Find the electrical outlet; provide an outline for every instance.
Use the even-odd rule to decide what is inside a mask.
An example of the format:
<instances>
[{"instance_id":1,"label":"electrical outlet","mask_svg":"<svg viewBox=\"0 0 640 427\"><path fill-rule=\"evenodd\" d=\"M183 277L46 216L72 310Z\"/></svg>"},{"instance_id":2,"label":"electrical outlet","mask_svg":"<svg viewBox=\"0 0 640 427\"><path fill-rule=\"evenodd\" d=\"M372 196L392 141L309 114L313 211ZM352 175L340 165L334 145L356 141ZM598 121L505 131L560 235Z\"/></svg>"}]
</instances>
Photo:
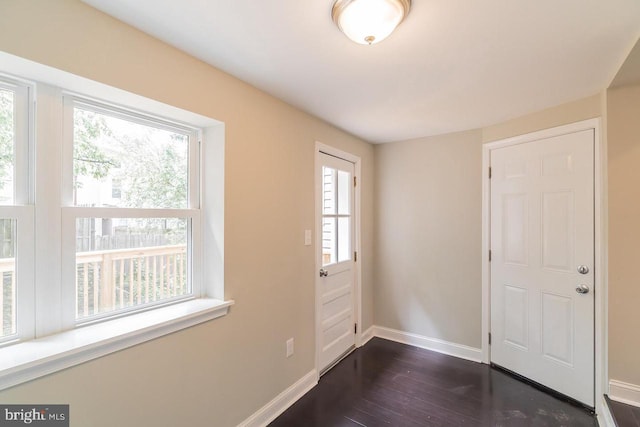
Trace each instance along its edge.
<instances>
[{"instance_id":1,"label":"electrical outlet","mask_svg":"<svg viewBox=\"0 0 640 427\"><path fill-rule=\"evenodd\" d=\"M294 352L294 340L295 339L291 338L286 341L286 356L287 358L292 356Z\"/></svg>"}]
</instances>

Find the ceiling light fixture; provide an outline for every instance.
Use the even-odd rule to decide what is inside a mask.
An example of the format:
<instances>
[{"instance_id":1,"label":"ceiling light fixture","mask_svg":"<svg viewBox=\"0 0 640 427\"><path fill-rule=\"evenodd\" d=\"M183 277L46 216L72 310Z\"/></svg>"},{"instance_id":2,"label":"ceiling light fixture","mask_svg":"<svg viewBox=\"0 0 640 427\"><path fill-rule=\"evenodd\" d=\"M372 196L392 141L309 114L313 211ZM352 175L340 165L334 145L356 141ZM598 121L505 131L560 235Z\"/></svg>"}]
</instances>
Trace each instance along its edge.
<instances>
[{"instance_id":1,"label":"ceiling light fixture","mask_svg":"<svg viewBox=\"0 0 640 427\"><path fill-rule=\"evenodd\" d=\"M345 35L353 41L360 44L375 44L387 38L404 19L408 15L411 5L411 0L336 0L332 9L332 17L335 23Z\"/></svg>"}]
</instances>

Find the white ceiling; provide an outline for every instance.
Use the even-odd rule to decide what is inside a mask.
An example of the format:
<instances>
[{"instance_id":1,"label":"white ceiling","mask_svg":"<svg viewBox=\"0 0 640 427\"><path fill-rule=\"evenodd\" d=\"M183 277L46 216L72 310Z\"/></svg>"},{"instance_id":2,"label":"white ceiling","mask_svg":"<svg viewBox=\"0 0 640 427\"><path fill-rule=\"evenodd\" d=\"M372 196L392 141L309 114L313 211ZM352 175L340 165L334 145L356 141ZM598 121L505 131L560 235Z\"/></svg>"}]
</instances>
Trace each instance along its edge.
<instances>
[{"instance_id":1,"label":"white ceiling","mask_svg":"<svg viewBox=\"0 0 640 427\"><path fill-rule=\"evenodd\" d=\"M265 91L368 141L388 142L482 127L538 110L594 94L607 87L640 35L640 0L414 0L410 15L389 39L372 46L358 45L348 40L334 25L330 15L333 0L82 0L89 4Z\"/></svg>"}]
</instances>

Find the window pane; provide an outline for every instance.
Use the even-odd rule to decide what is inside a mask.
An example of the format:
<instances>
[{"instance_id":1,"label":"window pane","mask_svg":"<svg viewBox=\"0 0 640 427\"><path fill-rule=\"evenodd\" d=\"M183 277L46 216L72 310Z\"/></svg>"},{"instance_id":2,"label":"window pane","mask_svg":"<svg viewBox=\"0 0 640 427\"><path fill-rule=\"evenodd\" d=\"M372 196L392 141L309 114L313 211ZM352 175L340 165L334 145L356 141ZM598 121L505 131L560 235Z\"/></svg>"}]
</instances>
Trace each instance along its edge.
<instances>
[{"instance_id":1,"label":"window pane","mask_svg":"<svg viewBox=\"0 0 640 427\"><path fill-rule=\"evenodd\" d=\"M342 171L338 171L338 214L343 215L349 215L351 210L351 178L351 174L347 172Z\"/></svg>"},{"instance_id":2,"label":"window pane","mask_svg":"<svg viewBox=\"0 0 640 427\"><path fill-rule=\"evenodd\" d=\"M336 222L335 218L323 218L322 241L322 260L323 266L336 263Z\"/></svg>"},{"instance_id":3,"label":"window pane","mask_svg":"<svg viewBox=\"0 0 640 427\"><path fill-rule=\"evenodd\" d=\"M78 218L76 222L76 293L77 309L76 318L80 319L100 314L154 303L191 294L191 287L188 281L189 272L187 243L188 219L178 218Z\"/></svg>"},{"instance_id":4,"label":"window pane","mask_svg":"<svg viewBox=\"0 0 640 427\"><path fill-rule=\"evenodd\" d=\"M351 259L351 236L350 217L339 217L338 220L338 262L346 261Z\"/></svg>"},{"instance_id":5,"label":"window pane","mask_svg":"<svg viewBox=\"0 0 640 427\"><path fill-rule=\"evenodd\" d=\"M4 205L13 204L14 200L14 171L15 153L14 149L15 141L15 119L14 115L15 105L15 94L8 90L0 89L0 204Z\"/></svg>"},{"instance_id":6,"label":"window pane","mask_svg":"<svg viewBox=\"0 0 640 427\"><path fill-rule=\"evenodd\" d=\"M76 107L74 111L74 202L76 206L103 207L166 208L188 208L188 134L174 132Z\"/></svg>"},{"instance_id":7,"label":"window pane","mask_svg":"<svg viewBox=\"0 0 640 427\"><path fill-rule=\"evenodd\" d=\"M322 192L323 196L322 207L322 213L326 215L331 214L335 214L336 210L336 196L335 192L336 174L336 170L332 168L327 167L323 167L322 180Z\"/></svg>"},{"instance_id":8,"label":"window pane","mask_svg":"<svg viewBox=\"0 0 640 427\"><path fill-rule=\"evenodd\" d=\"M3 218L0 222L0 272L2 279L0 294L0 338L15 334L16 332L16 225L16 220Z\"/></svg>"}]
</instances>

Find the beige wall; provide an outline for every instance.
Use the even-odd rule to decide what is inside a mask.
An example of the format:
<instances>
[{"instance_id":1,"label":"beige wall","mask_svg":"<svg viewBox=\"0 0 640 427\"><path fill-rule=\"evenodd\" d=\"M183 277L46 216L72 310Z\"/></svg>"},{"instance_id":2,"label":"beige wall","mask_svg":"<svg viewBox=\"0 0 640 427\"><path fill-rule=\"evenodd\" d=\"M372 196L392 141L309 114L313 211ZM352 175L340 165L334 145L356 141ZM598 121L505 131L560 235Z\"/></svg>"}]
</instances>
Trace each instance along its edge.
<instances>
[{"instance_id":1,"label":"beige wall","mask_svg":"<svg viewBox=\"0 0 640 427\"><path fill-rule=\"evenodd\" d=\"M0 392L0 402L70 403L74 425L113 426L236 425L313 368L314 341L313 308L315 270L313 249L302 245L303 229L313 229L313 149L315 140L358 154L363 160L362 204L363 329L375 324L476 347L480 347L481 285L481 143L603 115L603 96L597 95L482 129L373 147L75 0L3 0L0 9L0 50L15 54L226 122L225 266L226 297L237 300L229 316ZM639 120L640 88L613 89L609 94L610 290L610 377L640 385L637 363L640 351L626 332L640 326L637 314L638 288L632 274L639 208L634 200L640 151L633 146ZM296 338L296 354L290 360L284 357L284 340Z\"/></svg>"},{"instance_id":2,"label":"beige wall","mask_svg":"<svg viewBox=\"0 0 640 427\"><path fill-rule=\"evenodd\" d=\"M375 289L374 293L376 325L400 330L480 348L481 316L481 195L482 138L481 131L476 130L376 146L376 166Z\"/></svg>"},{"instance_id":3,"label":"beige wall","mask_svg":"<svg viewBox=\"0 0 640 427\"><path fill-rule=\"evenodd\" d=\"M608 142L609 250L609 330L609 378L640 386L640 280L636 270L640 262L640 250L638 244L640 240L640 85L613 88L607 92Z\"/></svg>"},{"instance_id":4,"label":"beige wall","mask_svg":"<svg viewBox=\"0 0 640 427\"><path fill-rule=\"evenodd\" d=\"M603 117L602 132L607 154L608 192L608 245L609 249L608 310L609 379L640 385L640 343L635 332L640 328L640 288L635 270L639 254L637 243L640 239L640 108L640 85L614 88L607 92L548 109L475 131L433 137L376 146L376 172L375 281L374 292L376 325L397 329L474 347L480 347L481 293L480 236L481 199L480 192L481 144L595 117Z\"/></svg>"},{"instance_id":5,"label":"beige wall","mask_svg":"<svg viewBox=\"0 0 640 427\"><path fill-rule=\"evenodd\" d=\"M314 145L317 140L362 157L362 212L363 328L370 327L373 321L372 305L373 147L250 86L93 9L76 0L3 0L0 6L0 50L20 56L223 121L226 125L225 224L225 297L237 300L227 316L1 392L0 402L70 403L73 426L231 426L239 423L314 368L314 248L303 246L303 229L314 229ZM292 358L285 358L285 339L294 336L296 352Z\"/></svg>"},{"instance_id":6,"label":"beige wall","mask_svg":"<svg viewBox=\"0 0 640 427\"><path fill-rule=\"evenodd\" d=\"M376 168L374 300L375 324L477 348L481 346L481 212L482 143L489 142L599 116L603 114L603 96L596 95L551 108L478 130L431 137L376 146Z\"/></svg>"},{"instance_id":7,"label":"beige wall","mask_svg":"<svg viewBox=\"0 0 640 427\"><path fill-rule=\"evenodd\" d=\"M593 96L564 104L510 120L505 122L483 128L482 135L483 142L489 142L550 128L583 120L602 116L603 106L601 93Z\"/></svg>"}]
</instances>

